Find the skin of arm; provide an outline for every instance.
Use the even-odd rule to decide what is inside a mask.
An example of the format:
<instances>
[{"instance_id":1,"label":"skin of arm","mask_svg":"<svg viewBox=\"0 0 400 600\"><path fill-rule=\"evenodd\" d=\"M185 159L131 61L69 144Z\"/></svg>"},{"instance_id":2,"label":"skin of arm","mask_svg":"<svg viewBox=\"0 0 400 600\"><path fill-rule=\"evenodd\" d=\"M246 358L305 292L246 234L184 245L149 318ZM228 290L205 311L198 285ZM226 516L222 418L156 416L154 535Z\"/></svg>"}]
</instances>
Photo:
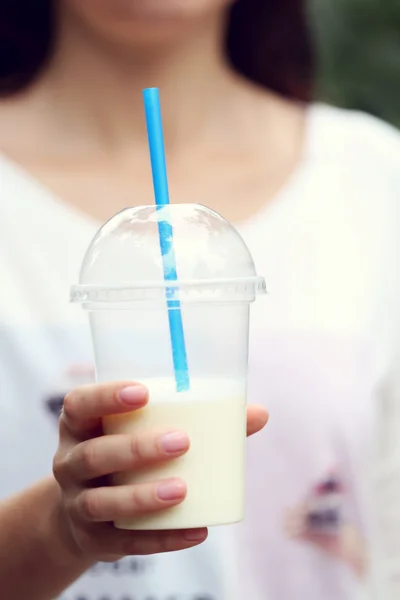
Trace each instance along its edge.
<instances>
[{"instance_id":1,"label":"skin of arm","mask_svg":"<svg viewBox=\"0 0 400 600\"><path fill-rule=\"evenodd\" d=\"M65 520L65 516L62 510L60 489L53 477L49 477L28 489L0 503L0 550L3 564L0 568L0 588L6 600L51 600L58 596L63 590L94 563L79 551L74 543Z\"/></svg>"}]
</instances>

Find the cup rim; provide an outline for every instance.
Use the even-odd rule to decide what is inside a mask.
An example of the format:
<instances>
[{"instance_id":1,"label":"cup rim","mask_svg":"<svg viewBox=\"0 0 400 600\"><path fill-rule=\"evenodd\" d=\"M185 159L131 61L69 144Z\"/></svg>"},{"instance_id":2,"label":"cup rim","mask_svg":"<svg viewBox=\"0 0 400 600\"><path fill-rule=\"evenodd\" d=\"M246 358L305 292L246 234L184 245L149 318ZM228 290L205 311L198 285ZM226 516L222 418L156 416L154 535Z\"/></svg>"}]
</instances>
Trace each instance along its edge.
<instances>
[{"instance_id":1,"label":"cup rim","mask_svg":"<svg viewBox=\"0 0 400 600\"><path fill-rule=\"evenodd\" d=\"M191 291L201 300L196 292L201 292L205 295L214 295L220 293L232 296L255 295L267 294L265 279L260 276L247 276L247 277L182 280L178 279L170 281L163 280L155 281L132 281L115 285L79 284L71 287L70 296L70 302L84 304L89 302L102 303L131 302L135 300L144 300L161 291L169 301L178 300L181 292L189 295Z\"/></svg>"}]
</instances>

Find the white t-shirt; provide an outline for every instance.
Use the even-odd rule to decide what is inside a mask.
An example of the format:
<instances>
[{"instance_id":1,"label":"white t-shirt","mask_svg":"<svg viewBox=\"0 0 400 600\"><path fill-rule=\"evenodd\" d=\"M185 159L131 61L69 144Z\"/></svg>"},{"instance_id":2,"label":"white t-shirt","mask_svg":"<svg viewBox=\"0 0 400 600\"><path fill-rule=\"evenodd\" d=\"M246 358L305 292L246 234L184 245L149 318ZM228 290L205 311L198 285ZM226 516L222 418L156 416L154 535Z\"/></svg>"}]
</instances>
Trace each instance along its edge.
<instances>
[{"instance_id":1,"label":"white t-shirt","mask_svg":"<svg viewBox=\"0 0 400 600\"><path fill-rule=\"evenodd\" d=\"M400 174L400 137L396 131L368 116L317 105L309 109L307 142L301 164L275 200L239 228L253 254L258 272L266 277L269 296L252 306L249 401L266 404L272 416L267 430L249 442L247 519L243 525L212 530L208 543L190 551L162 556L128 558L113 565L99 564L62 595L62 600L244 600L355 600L366 586L350 567L348 558L325 553L320 543L289 538L284 525L287 508L292 529L307 522L309 532L327 531L334 545L343 523L358 547L360 538L373 559L368 579L377 600L400 598L400 440L400 379L397 363L400 337L399 230ZM83 253L99 225L68 206L5 157L0 157L0 452L0 495L8 495L49 473L57 439L57 419L60 403L67 390L91 376L92 354L87 318L79 307L68 305L69 288L77 279Z\"/></svg>"}]
</instances>

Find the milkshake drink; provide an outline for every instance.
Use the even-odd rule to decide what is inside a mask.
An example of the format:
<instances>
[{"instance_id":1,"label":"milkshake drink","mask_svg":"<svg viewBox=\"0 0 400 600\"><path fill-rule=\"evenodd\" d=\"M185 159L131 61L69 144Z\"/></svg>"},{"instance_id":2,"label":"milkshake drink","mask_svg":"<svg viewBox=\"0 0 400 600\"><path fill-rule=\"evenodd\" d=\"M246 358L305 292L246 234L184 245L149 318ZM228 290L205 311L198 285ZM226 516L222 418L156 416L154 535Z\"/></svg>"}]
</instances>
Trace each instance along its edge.
<instances>
[{"instance_id":1,"label":"milkshake drink","mask_svg":"<svg viewBox=\"0 0 400 600\"><path fill-rule=\"evenodd\" d=\"M186 482L188 490L187 497L181 506L172 507L162 512L143 516L132 521L117 522L115 526L125 529L177 529L183 526L191 528L202 527L206 522L209 526L237 522L244 518L244 470L246 419L244 394L238 396L241 385L231 381L206 380L190 382L195 391L165 395L166 384L161 380L145 382L150 391L151 399L148 406L131 414L111 417L104 421L105 433L131 433L165 429L178 429L187 432L191 443L189 452L184 456L157 466L152 466L130 474L124 473L115 476L116 483L125 484L140 483L178 476Z\"/></svg>"},{"instance_id":2,"label":"milkshake drink","mask_svg":"<svg viewBox=\"0 0 400 600\"><path fill-rule=\"evenodd\" d=\"M145 408L128 414L104 418L104 434L137 433L161 430L182 430L188 434L191 444L186 456L135 471L116 474L113 482L118 485L140 483L174 477L182 478L187 484L187 496L181 504L163 511L117 522L114 526L124 529L148 530L190 528L227 524L242 520L244 516L247 357L248 351L249 306L257 294L265 291L264 280L256 275L251 255L237 231L218 214L201 205L170 205L160 209L152 206L125 209L101 228L89 247L82 266L79 285L72 288L72 300L80 302L88 310L94 347L97 381L139 381L149 389L149 403ZM170 334L171 314L178 306L181 313L189 377L187 389L180 389ZM163 271L168 255L161 259L157 229L160 219L174 231L174 263L179 275L176 281L165 281Z\"/></svg>"}]
</instances>

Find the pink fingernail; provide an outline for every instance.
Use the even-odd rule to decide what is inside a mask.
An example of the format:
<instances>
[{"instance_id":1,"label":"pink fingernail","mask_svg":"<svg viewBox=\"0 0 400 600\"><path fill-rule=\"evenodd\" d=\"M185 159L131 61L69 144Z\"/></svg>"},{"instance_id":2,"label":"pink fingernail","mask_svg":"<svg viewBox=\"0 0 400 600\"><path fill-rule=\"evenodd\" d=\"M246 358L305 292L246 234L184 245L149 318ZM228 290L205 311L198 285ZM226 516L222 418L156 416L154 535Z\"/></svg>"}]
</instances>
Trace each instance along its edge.
<instances>
[{"instance_id":1,"label":"pink fingernail","mask_svg":"<svg viewBox=\"0 0 400 600\"><path fill-rule=\"evenodd\" d=\"M157 495L160 500L167 501L171 501L181 499L185 497L186 491L186 486L183 481L175 480L169 480L171 481L166 481L160 484L157 489Z\"/></svg>"},{"instance_id":2,"label":"pink fingernail","mask_svg":"<svg viewBox=\"0 0 400 600\"><path fill-rule=\"evenodd\" d=\"M183 532L183 536L185 540L190 541L200 541L206 538L207 534L207 529L195 529L191 530L187 530Z\"/></svg>"},{"instance_id":3,"label":"pink fingernail","mask_svg":"<svg viewBox=\"0 0 400 600\"><path fill-rule=\"evenodd\" d=\"M161 447L165 453L170 454L175 454L180 453L188 449L189 445L189 439L187 435L183 432L173 432L166 434L160 439L160 443Z\"/></svg>"},{"instance_id":4,"label":"pink fingernail","mask_svg":"<svg viewBox=\"0 0 400 600\"><path fill-rule=\"evenodd\" d=\"M143 404L147 397L147 392L146 388L141 385L133 385L124 388L119 391L118 396L121 403L127 406L133 407L134 406L139 406Z\"/></svg>"}]
</instances>

